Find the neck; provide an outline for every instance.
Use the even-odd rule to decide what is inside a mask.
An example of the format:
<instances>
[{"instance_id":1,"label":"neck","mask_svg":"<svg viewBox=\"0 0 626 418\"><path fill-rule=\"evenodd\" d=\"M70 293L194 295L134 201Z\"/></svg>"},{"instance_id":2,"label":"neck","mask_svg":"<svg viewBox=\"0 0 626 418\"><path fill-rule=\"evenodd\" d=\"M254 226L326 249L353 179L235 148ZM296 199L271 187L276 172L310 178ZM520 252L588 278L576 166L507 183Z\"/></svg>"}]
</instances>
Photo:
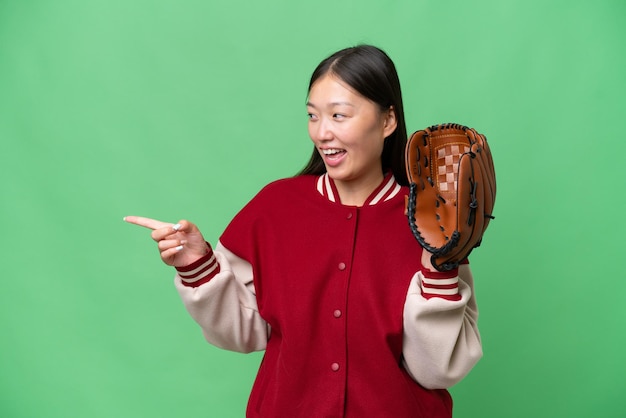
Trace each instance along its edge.
<instances>
[{"instance_id":1,"label":"neck","mask_svg":"<svg viewBox=\"0 0 626 418\"><path fill-rule=\"evenodd\" d=\"M334 180L342 204L349 206L362 206L376 188L380 185L384 178L382 171L376 172L366 177L361 178L357 180Z\"/></svg>"}]
</instances>

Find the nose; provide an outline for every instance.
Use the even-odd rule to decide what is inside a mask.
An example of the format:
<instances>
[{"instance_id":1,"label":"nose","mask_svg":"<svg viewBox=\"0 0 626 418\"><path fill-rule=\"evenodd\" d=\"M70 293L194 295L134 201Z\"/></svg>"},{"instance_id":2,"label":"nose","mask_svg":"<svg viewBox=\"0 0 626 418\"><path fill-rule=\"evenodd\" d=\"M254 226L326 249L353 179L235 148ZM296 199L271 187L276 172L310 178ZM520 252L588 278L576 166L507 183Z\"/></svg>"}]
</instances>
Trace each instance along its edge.
<instances>
[{"instance_id":1,"label":"nose","mask_svg":"<svg viewBox=\"0 0 626 418\"><path fill-rule=\"evenodd\" d=\"M327 141L333 139L333 135L331 127L329 121L324 118L322 118L317 121L309 121L309 132L310 136L313 140L320 141Z\"/></svg>"}]
</instances>

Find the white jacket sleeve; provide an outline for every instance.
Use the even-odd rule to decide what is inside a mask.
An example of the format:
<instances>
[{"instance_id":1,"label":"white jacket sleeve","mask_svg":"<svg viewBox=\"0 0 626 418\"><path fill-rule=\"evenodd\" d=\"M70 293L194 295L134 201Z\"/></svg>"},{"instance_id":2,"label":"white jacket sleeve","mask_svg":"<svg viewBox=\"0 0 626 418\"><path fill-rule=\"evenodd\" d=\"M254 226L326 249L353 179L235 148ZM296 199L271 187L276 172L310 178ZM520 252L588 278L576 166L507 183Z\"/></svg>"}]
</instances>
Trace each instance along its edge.
<instances>
[{"instance_id":1,"label":"white jacket sleeve","mask_svg":"<svg viewBox=\"0 0 626 418\"><path fill-rule=\"evenodd\" d=\"M213 253L216 258L212 261L217 263L219 271L207 281L200 285L194 287L193 282L181 277L181 272L176 273L175 285L186 308L192 317L200 326L207 341L215 346L229 350L246 353L265 349L269 333L268 325L259 314L253 281L252 267L248 262L240 258L218 243Z\"/></svg>"},{"instance_id":2,"label":"white jacket sleeve","mask_svg":"<svg viewBox=\"0 0 626 418\"><path fill-rule=\"evenodd\" d=\"M429 389L437 389L448 388L459 382L473 367L482 356L482 345L477 325L478 313L476 302L473 293L473 278L468 264L459 266L458 287L460 300L449 300L438 297L424 298L422 285L424 278L421 272L417 272L411 281L404 309L404 325L403 354L406 369L417 382Z\"/></svg>"}]
</instances>

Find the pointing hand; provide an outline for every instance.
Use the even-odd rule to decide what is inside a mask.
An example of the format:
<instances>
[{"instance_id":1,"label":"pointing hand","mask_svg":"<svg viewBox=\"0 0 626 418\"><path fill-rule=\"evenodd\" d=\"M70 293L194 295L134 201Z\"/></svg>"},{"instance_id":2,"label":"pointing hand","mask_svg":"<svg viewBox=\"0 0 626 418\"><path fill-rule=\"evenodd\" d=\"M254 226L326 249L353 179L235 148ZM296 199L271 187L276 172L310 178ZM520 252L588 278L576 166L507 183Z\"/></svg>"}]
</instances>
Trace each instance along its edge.
<instances>
[{"instance_id":1,"label":"pointing hand","mask_svg":"<svg viewBox=\"0 0 626 418\"><path fill-rule=\"evenodd\" d=\"M148 218L135 216L128 216L123 219L129 223L141 226L152 230L151 237L157 243L163 262L168 265L176 267L181 267L191 264L206 254L208 250L207 244L197 226L187 220L182 220L175 224L160 221Z\"/></svg>"}]
</instances>

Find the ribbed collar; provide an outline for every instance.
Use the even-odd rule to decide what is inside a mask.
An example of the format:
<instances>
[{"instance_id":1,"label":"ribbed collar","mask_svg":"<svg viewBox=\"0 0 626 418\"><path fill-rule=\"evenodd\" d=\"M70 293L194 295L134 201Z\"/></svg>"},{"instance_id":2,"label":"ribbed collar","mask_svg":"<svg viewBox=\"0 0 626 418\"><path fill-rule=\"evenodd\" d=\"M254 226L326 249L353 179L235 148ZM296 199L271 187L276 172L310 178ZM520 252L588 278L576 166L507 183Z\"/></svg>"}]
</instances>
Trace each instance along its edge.
<instances>
[{"instance_id":1,"label":"ribbed collar","mask_svg":"<svg viewBox=\"0 0 626 418\"><path fill-rule=\"evenodd\" d=\"M395 178L391 172L388 172L381 183L370 195L365 201L363 206L368 206L375 205L380 202L386 201L391 199L398 194L401 189L400 184L396 182ZM332 202L337 202L341 204L339 194L334 181L327 173L319 176L316 183L318 192Z\"/></svg>"}]
</instances>

